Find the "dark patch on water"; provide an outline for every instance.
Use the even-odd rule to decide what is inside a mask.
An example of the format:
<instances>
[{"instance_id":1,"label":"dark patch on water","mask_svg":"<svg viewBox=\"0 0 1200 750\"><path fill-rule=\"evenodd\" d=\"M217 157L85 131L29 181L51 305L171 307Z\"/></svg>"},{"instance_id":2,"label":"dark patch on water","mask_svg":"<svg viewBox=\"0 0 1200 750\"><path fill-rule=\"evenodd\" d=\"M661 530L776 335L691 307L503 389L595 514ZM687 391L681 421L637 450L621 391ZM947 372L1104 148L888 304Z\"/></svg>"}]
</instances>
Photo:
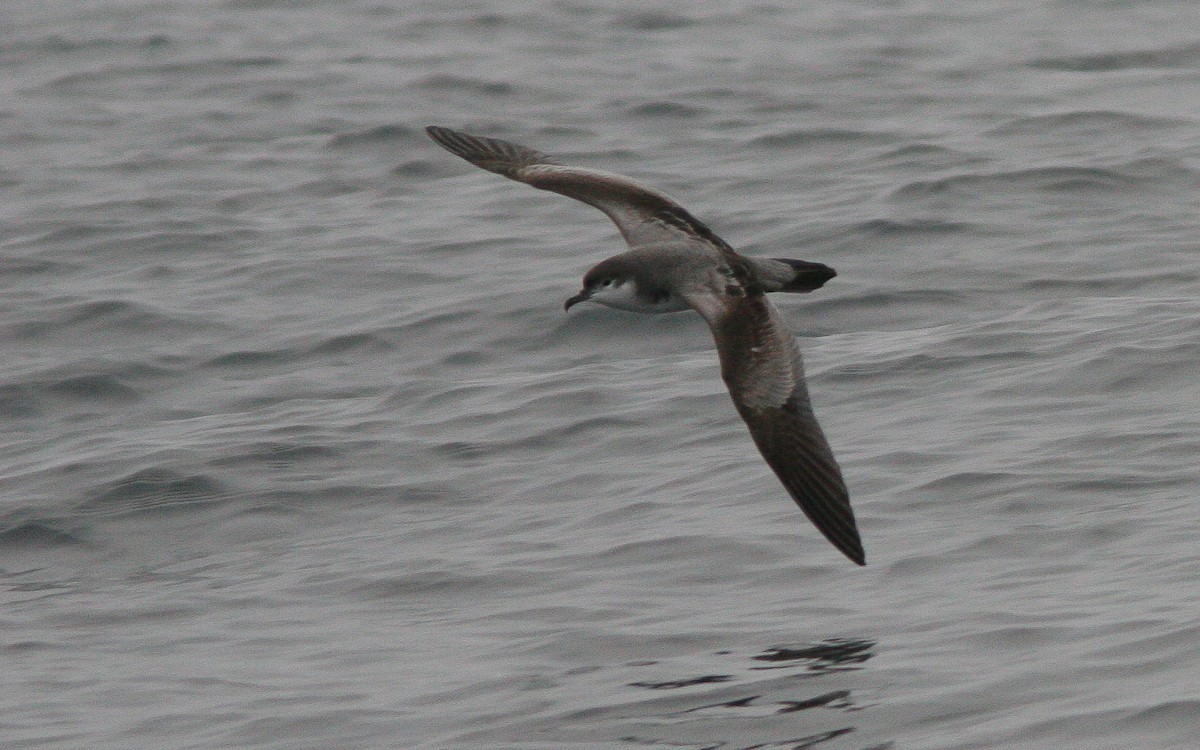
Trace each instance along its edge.
<instances>
[{"instance_id":1,"label":"dark patch on water","mask_svg":"<svg viewBox=\"0 0 1200 750\"><path fill-rule=\"evenodd\" d=\"M1142 136L1148 130L1172 128L1188 124L1182 119L1156 117L1125 112L1101 110L1083 110L1013 118L1008 122L990 129L989 134L1002 136L1013 135L1043 135L1049 131L1064 132L1079 136L1115 133L1137 133Z\"/></svg>"},{"instance_id":2,"label":"dark patch on water","mask_svg":"<svg viewBox=\"0 0 1200 750\"><path fill-rule=\"evenodd\" d=\"M437 453L452 461L466 465L476 465L495 452L495 446L489 443L461 441L451 441L436 445L434 449Z\"/></svg>"},{"instance_id":3,"label":"dark patch on water","mask_svg":"<svg viewBox=\"0 0 1200 750\"><path fill-rule=\"evenodd\" d=\"M4 256L0 258L0 276L18 278L48 274L57 274L64 275L73 267L63 263L35 258ZM3 179L0 177L0 185L3 185Z\"/></svg>"},{"instance_id":4,"label":"dark patch on water","mask_svg":"<svg viewBox=\"0 0 1200 750\"><path fill-rule=\"evenodd\" d=\"M33 418L43 414L43 405L37 394L37 390L31 384L15 384L0 386L0 417L11 419Z\"/></svg>"},{"instance_id":5,"label":"dark patch on water","mask_svg":"<svg viewBox=\"0 0 1200 750\"><path fill-rule=\"evenodd\" d=\"M320 343L304 351L303 355L322 357L350 354L375 355L383 355L396 349L396 342L389 338L376 332L358 332L331 336Z\"/></svg>"},{"instance_id":6,"label":"dark patch on water","mask_svg":"<svg viewBox=\"0 0 1200 750\"><path fill-rule=\"evenodd\" d=\"M984 163L987 159L937 144L923 143L913 143L880 153L874 158L879 162L899 167L911 168L915 167L944 169L948 167Z\"/></svg>"},{"instance_id":7,"label":"dark patch on water","mask_svg":"<svg viewBox=\"0 0 1200 750\"><path fill-rule=\"evenodd\" d=\"M794 148L825 144L859 144L873 142L882 142L891 139L885 134L846 128L810 127L769 134L753 138L749 143L754 146L764 146L772 148Z\"/></svg>"},{"instance_id":8,"label":"dark patch on water","mask_svg":"<svg viewBox=\"0 0 1200 750\"><path fill-rule=\"evenodd\" d=\"M851 691L845 690L834 691L808 699L797 701L781 701L783 707L777 713L792 713L813 708L824 707L847 709L855 705L849 700Z\"/></svg>"},{"instance_id":9,"label":"dark patch on water","mask_svg":"<svg viewBox=\"0 0 1200 750\"><path fill-rule=\"evenodd\" d=\"M1077 72L1107 72L1137 69L1154 69L1191 68L1200 63L1200 44L1188 44L1173 47L1087 55L1037 58L1028 63L1030 67L1042 70Z\"/></svg>"},{"instance_id":10,"label":"dark patch on water","mask_svg":"<svg viewBox=\"0 0 1200 750\"><path fill-rule=\"evenodd\" d=\"M332 446L285 442L260 442L242 448L235 455L222 457L212 462L215 465L227 466L232 465L262 465L278 469L297 466L326 459L335 459L345 454Z\"/></svg>"},{"instance_id":11,"label":"dark patch on water","mask_svg":"<svg viewBox=\"0 0 1200 750\"><path fill-rule=\"evenodd\" d=\"M639 105L632 108L631 113L636 116L653 117L667 117L684 118L701 116L706 111L702 108L669 101L661 101Z\"/></svg>"},{"instance_id":12,"label":"dark patch on water","mask_svg":"<svg viewBox=\"0 0 1200 750\"><path fill-rule=\"evenodd\" d=\"M7 644L2 648L6 652L14 654L20 654L34 652L49 651L57 648L57 645L44 641L25 640Z\"/></svg>"},{"instance_id":13,"label":"dark patch on water","mask_svg":"<svg viewBox=\"0 0 1200 750\"><path fill-rule=\"evenodd\" d=\"M256 351L252 350L231 352L214 358L206 362L205 366L220 367L253 367L286 364L294 359L295 351L286 349L278 350L262 350Z\"/></svg>"},{"instance_id":14,"label":"dark patch on water","mask_svg":"<svg viewBox=\"0 0 1200 750\"><path fill-rule=\"evenodd\" d=\"M414 159L412 160L404 161L398 164L389 171L392 176L411 178L422 177L428 177L437 174L438 169L434 162L427 159Z\"/></svg>"},{"instance_id":15,"label":"dark patch on water","mask_svg":"<svg viewBox=\"0 0 1200 750\"><path fill-rule=\"evenodd\" d=\"M857 668L873 656L874 641L836 639L818 644L798 647L778 646L770 648L759 655L752 657L756 661L769 662L773 665L769 667L754 667L754 669L775 669L800 665L811 671L822 672Z\"/></svg>"},{"instance_id":16,"label":"dark patch on water","mask_svg":"<svg viewBox=\"0 0 1200 750\"><path fill-rule=\"evenodd\" d=\"M692 687L697 685L712 684L728 682L734 679L731 675L706 675L698 677L654 682L633 682L628 685L632 687L640 687L655 690L665 690Z\"/></svg>"},{"instance_id":17,"label":"dark patch on water","mask_svg":"<svg viewBox=\"0 0 1200 750\"><path fill-rule=\"evenodd\" d=\"M452 74L434 74L425 77L418 82L421 88L432 91L451 92L498 97L510 96L516 92L516 87L510 83L498 81L492 81Z\"/></svg>"},{"instance_id":18,"label":"dark patch on water","mask_svg":"<svg viewBox=\"0 0 1200 750\"><path fill-rule=\"evenodd\" d=\"M46 388L47 393L57 396L92 402L134 402L140 400L139 393L114 377L105 375L91 374L66 378L50 384Z\"/></svg>"},{"instance_id":19,"label":"dark patch on water","mask_svg":"<svg viewBox=\"0 0 1200 750\"><path fill-rule=\"evenodd\" d=\"M134 472L95 491L79 508L81 513L120 514L181 508L212 502L226 497L227 493L215 479L202 474L183 474L170 468L151 468Z\"/></svg>"},{"instance_id":20,"label":"dark patch on water","mask_svg":"<svg viewBox=\"0 0 1200 750\"><path fill-rule=\"evenodd\" d=\"M856 224L851 230L864 234L878 236L916 236L932 234L947 234L974 231L977 227L966 222L932 218L919 218L904 220L884 218L877 218Z\"/></svg>"},{"instance_id":21,"label":"dark patch on water","mask_svg":"<svg viewBox=\"0 0 1200 750\"><path fill-rule=\"evenodd\" d=\"M45 337L56 337L79 333L108 333L114 330L148 336L154 336L169 332L179 333L190 330L193 326L188 320L170 315L156 308L123 300L101 300L75 303L54 307L52 312L42 314L38 319L23 321L12 326L14 334L23 339L35 339Z\"/></svg>"},{"instance_id":22,"label":"dark patch on water","mask_svg":"<svg viewBox=\"0 0 1200 750\"><path fill-rule=\"evenodd\" d=\"M1116 169L1094 167L1057 166L1043 167L988 174L967 173L931 180L914 180L891 193L893 198L903 200L955 196L972 197L988 195L998 191L1064 191L1076 193L1082 191L1122 191L1138 186L1142 181L1141 176L1128 175Z\"/></svg>"},{"instance_id":23,"label":"dark patch on water","mask_svg":"<svg viewBox=\"0 0 1200 750\"><path fill-rule=\"evenodd\" d=\"M45 547L77 546L85 543L82 538L48 521L28 520L6 527L0 526L0 548L8 549L32 547L36 548Z\"/></svg>"},{"instance_id":24,"label":"dark patch on water","mask_svg":"<svg viewBox=\"0 0 1200 750\"><path fill-rule=\"evenodd\" d=\"M418 131L413 128L397 124L386 124L363 130L336 134L327 141L326 146L333 149L373 147L381 147L396 148L399 144L418 138Z\"/></svg>"},{"instance_id":25,"label":"dark patch on water","mask_svg":"<svg viewBox=\"0 0 1200 750\"><path fill-rule=\"evenodd\" d=\"M657 31L679 29L694 25L696 21L682 14L667 12L646 11L621 16L616 20L615 25L621 28L637 31Z\"/></svg>"}]
</instances>

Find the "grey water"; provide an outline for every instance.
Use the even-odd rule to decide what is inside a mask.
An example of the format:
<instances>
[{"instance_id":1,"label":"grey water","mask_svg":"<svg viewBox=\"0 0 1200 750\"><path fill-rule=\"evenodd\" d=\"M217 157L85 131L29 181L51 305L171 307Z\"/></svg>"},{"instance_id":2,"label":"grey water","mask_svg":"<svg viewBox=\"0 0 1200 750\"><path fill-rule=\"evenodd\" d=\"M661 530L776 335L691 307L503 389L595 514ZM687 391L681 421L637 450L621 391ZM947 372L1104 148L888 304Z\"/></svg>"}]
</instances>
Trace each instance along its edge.
<instances>
[{"instance_id":1,"label":"grey water","mask_svg":"<svg viewBox=\"0 0 1200 750\"><path fill-rule=\"evenodd\" d=\"M100 0L86 3L5 2L0 16L0 748L307 748L779 750L1196 748L1200 729L1200 201L1200 6L1193 3L1053 0L672 3ZM424 137L427 123L508 139L581 165L623 173L667 191L743 253L824 261L840 275L816 293L776 300L804 349L815 409L843 467L867 551L867 568L851 565L810 527L756 453L722 386L709 332L696 314L642 317L587 305L562 312L586 268L623 248L615 228L595 209L471 168Z\"/></svg>"}]
</instances>

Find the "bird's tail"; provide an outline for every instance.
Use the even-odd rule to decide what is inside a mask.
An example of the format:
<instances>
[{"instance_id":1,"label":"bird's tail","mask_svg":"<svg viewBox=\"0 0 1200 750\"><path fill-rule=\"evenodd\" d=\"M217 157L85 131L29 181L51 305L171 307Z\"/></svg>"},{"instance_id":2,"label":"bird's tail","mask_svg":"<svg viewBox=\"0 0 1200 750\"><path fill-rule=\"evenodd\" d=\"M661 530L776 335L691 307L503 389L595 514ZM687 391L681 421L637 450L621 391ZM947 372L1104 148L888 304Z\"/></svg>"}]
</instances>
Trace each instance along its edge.
<instances>
[{"instance_id":1,"label":"bird's tail","mask_svg":"<svg viewBox=\"0 0 1200 750\"><path fill-rule=\"evenodd\" d=\"M761 287L768 292L784 292L799 293L810 292L820 288L828 281L837 275L835 270L825 264L795 259L775 258L748 258L756 271Z\"/></svg>"}]
</instances>

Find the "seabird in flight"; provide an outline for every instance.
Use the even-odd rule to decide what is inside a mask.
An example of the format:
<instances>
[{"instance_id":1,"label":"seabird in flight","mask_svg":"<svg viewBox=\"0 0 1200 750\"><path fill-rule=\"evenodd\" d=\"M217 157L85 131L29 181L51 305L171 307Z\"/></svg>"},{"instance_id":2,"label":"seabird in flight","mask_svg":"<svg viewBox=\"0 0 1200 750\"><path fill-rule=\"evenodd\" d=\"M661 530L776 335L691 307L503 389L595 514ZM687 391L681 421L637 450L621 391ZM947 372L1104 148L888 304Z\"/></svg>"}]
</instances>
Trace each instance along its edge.
<instances>
[{"instance_id":1,"label":"seabird in flight","mask_svg":"<svg viewBox=\"0 0 1200 750\"><path fill-rule=\"evenodd\" d=\"M603 261L585 273L582 290L565 302L566 309L585 300L632 312L663 313L695 309L712 329L724 379L734 403L762 455L804 513L828 540L856 564L865 565L865 556L841 472L810 405L799 347L765 292L812 292L837 274L824 264L799 260L744 257L667 195L622 176L604 171L563 165L538 151L501 140L475 136L431 125L426 133L448 151L485 170L582 201L603 211L616 225L630 249Z\"/></svg>"}]
</instances>

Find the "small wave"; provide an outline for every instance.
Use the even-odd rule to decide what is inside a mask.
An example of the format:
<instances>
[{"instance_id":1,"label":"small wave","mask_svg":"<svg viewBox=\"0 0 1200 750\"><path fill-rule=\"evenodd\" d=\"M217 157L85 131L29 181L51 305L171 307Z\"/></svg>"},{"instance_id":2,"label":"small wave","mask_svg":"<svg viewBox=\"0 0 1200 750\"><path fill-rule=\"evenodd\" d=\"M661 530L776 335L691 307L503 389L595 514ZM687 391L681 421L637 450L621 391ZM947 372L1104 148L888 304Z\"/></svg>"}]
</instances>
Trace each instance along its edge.
<instances>
[{"instance_id":1,"label":"small wave","mask_svg":"<svg viewBox=\"0 0 1200 750\"><path fill-rule=\"evenodd\" d=\"M0 386L0 415L12 418L26 418L40 415L54 404L77 402L104 404L127 404L143 401L143 394L132 383L167 375L169 370L140 363L121 363L98 367L103 369L89 372L87 367L74 366L36 373L20 381Z\"/></svg>"},{"instance_id":2,"label":"small wave","mask_svg":"<svg viewBox=\"0 0 1200 750\"><path fill-rule=\"evenodd\" d=\"M91 374L71 377L49 384L46 389L48 393L73 399L95 402L104 402L108 401L129 402L140 400L139 394L116 378L108 375Z\"/></svg>"},{"instance_id":3,"label":"small wave","mask_svg":"<svg viewBox=\"0 0 1200 750\"><path fill-rule=\"evenodd\" d=\"M892 198L904 200L937 198L954 195L971 196L1000 191L1024 191L1029 190L1052 191L1122 191L1138 186L1145 180L1141 175L1124 174L1120 169L1093 167L1051 166L987 174L962 174L931 180L916 180L896 189L892 194Z\"/></svg>"},{"instance_id":4,"label":"small wave","mask_svg":"<svg viewBox=\"0 0 1200 750\"><path fill-rule=\"evenodd\" d=\"M859 223L853 226L852 231L871 236L917 236L933 234L948 234L971 231L975 229L971 223L930 218L926 219L913 219L903 220L879 218Z\"/></svg>"},{"instance_id":5,"label":"small wave","mask_svg":"<svg viewBox=\"0 0 1200 750\"><path fill-rule=\"evenodd\" d=\"M156 33L143 36L136 33L126 36L91 35L83 36L70 36L60 33L53 33L42 37L17 38L10 44L5 45L5 52L31 51L47 57L55 55L83 52L98 52L106 50L124 50L135 49L156 50L166 48L174 42L167 34Z\"/></svg>"},{"instance_id":6,"label":"small wave","mask_svg":"<svg viewBox=\"0 0 1200 750\"><path fill-rule=\"evenodd\" d=\"M329 177L303 183L296 188L297 192L304 195L322 198L334 198L353 194L369 190L373 184L370 180L364 179L354 180L337 177Z\"/></svg>"},{"instance_id":7,"label":"small wave","mask_svg":"<svg viewBox=\"0 0 1200 750\"><path fill-rule=\"evenodd\" d=\"M261 442L231 450L233 454L216 460L216 464L224 466L247 464L263 465L275 468L292 467L323 459L336 459L344 454L331 446L293 442Z\"/></svg>"},{"instance_id":8,"label":"small wave","mask_svg":"<svg viewBox=\"0 0 1200 750\"><path fill-rule=\"evenodd\" d=\"M45 651L50 651L60 647L47 641L25 640L8 643L3 646L3 651L14 654Z\"/></svg>"},{"instance_id":9,"label":"small wave","mask_svg":"<svg viewBox=\"0 0 1200 750\"><path fill-rule=\"evenodd\" d=\"M658 101L639 105L632 108L630 112L633 116L656 117L673 117L680 118L697 117L705 114L705 110L699 107L668 101Z\"/></svg>"},{"instance_id":10,"label":"small wave","mask_svg":"<svg viewBox=\"0 0 1200 750\"><path fill-rule=\"evenodd\" d=\"M618 17L615 23L616 27L637 31L656 31L686 28L695 24L695 20L681 14L662 11L645 11Z\"/></svg>"},{"instance_id":11,"label":"small wave","mask_svg":"<svg viewBox=\"0 0 1200 750\"><path fill-rule=\"evenodd\" d=\"M35 547L39 548L83 545L85 541L79 536L48 521L36 520L27 520L6 525L0 521L0 549Z\"/></svg>"},{"instance_id":12,"label":"small wave","mask_svg":"<svg viewBox=\"0 0 1200 750\"><path fill-rule=\"evenodd\" d=\"M1148 130L1173 128L1185 124L1183 120L1107 110L1083 110L1021 117L1015 118L988 131L989 135L1042 135L1049 131L1064 132L1079 136L1093 134L1111 133L1127 134L1135 132L1142 136Z\"/></svg>"},{"instance_id":13,"label":"small wave","mask_svg":"<svg viewBox=\"0 0 1200 750\"><path fill-rule=\"evenodd\" d=\"M267 366L283 364L293 360L295 356L295 351L291 349L273 349L271 350L241 350L223 354L206 361L204 365L208 367L244 367Z\"/></svg>"},{"instance_id":14,"label":"small wave","mask_svg":"<svg viewBox=\"0 0 1200 750\"><path fill-rule=\"evenodd\" d=\"M9 329L15 337L28 340L42 340L77 333L110 335L114 333L156 335L187 332L205 325L145 304L121 300L97 300L72 304L45 311L36 319L22 321L11 325Z\"/></svg>"},{"instance_id":15,"label":"small wave","mask_svg":"<svg viewBox=\"0 0 1200 750\"><path fill-rule=\"evenodd\" d=\"M932 354L925 352L919 352L897 357L880 358L876 361L837 366L826 371L823 376L834 382L877 381L894 378L900 375L942 377L957 370L969 370L985 364L996 365L1028 361L1032 356L1026 350L1014 349L983 354L971 352L954 355Z\"/></svg>"},{"instance_id":16,"label":"small wave","mask_svg":"<svg viewBox=\"0 0 1200 750\"><path fill-rule=\"evenodd\" d=\"M493 363L498 359L497 353L488 351L472 350L451 352L441 356L438 361L439 365L450 368L477 366Z\"/></svg>"},{"instance_id":17,"label":"small wave","mask_svg":"<svg viewBox=\"0 0 1200 750\"><path fill-rule=\"evenodd\" d=\"M1087 55L1037 58L1028 63L1029 67L1041 70L1080 72L1105 72L1138 69L1191 68L1200 63L1200 44L1190 44L1173 47Z\"/></svg>"},{"instance_id":18,"label":"small wave","mask_svg":"<svg viewBox=\"0 0 1200 750\"><path fill-rule=\"evenodd\" d=\"M529 577L521 571L495 572L476 574L445 570L427 570L372 580L355 586L352 591L365 599L373 601L397 598L408 599L414 597L425 596L440 599L456 596L491 594L498 591L512 591L519 587L531 585Z\"/></svg>"},{"instance_id":19,"label":"small wave","mask_svg":"<svg viewBox=\"0 0 1200 750\"><path fill-rule=\"evenodd\" d=\"M461 465L479 465L489 456L493 454L495 449L491 444L482 442L456 441L450 441L434 446L434 451L446 459Z\"/></svg>"},{"instance_id":20,"label":"small wave","mask_svg":"<svg viewBox=\"0 0 1200 750\"><path fill-rule=\"evenodd\" d=\"M432 176L438 173L438 168L431 160L425 159L413 159L401 162L391 169L389 173L397 177L412 178L422 178Z\"/></svg>"},{"instance_id":21,"label":"small wave","mask_svg":"<svg viewBox=\"0 0 1200 750\"><path fill-rule=\"evenodd\" d=\"M386 124L362 130L336 134L327 141L326 148L341 149L383 146L391 147L417 137L416 131L409 127L396 124Z\"/></svg>"},{"instance_id":22,"label":"small wave","mask_svg":"<svg viewBox=\"0 0 1200 750\"><path fill-rule=\"evenodd\" d=\"M162 509L171 509L216 501L228 495L216 480L203 474L186 475L172 469L155 467L135 472L99 488L77 510L83 514L123 514Z\"/></svg>"},{"instance_id":23,"label":"small wave","mask_svg":"<svg viewBox=\"0 0 1200 750\"><path fill-rule=\"evenodd\" d=\"M794 129L755 137L749 143L754 146L765 146L773 148L794 147L801 147L819 144L847 144L878 143L889 139L885 134L846 128L811 127Z\"/></svg>"},{"instance_id":24,"label":"small wave","mask_svg":"<svg viewBox=\"0 0 1200 750\"><path fill-rule=\"evenodd\" d=\"M191 77L198 75L226 75L248 68L280 66L288 62L285 58L270 56L242 56L229 58L163 64L111 65L58 76L49 81L48 87L69 90L109 86L120 80L176 75Z\"/></svg>"},{"instance_id":25,"label":"small wave","mask_svg":"<svg viewBox=\"0 0 1200 750\"><path fill-rule=\"evenodd\" d=\"M77 267L69 264L35 258L6 256L0 258L0 277L22 277L46 274L51 275L63 275Z\"/></svg>"},{"instance_id":26,"label":"small wave","mask_svg":"<svg viewBox=\"0 0 1200 750\"><path fill-rule=\"evenodd\" d=\"M879 162L894 166L928 168L964 167L971 164L977 164L985 162L984 158L935 144L915 143L884 151L875 157Z\"/></svg>"},{"instance_id":27,"label":"small wave","mask_svg":"<svg viewBox=\"0 0 1200 750\"><path fill-rule=\"evenodd\" d=\"M1181 728L1192 727L1194 730L1196 718L1200 716L1200 700L1176 700L1159 703L1135 714L1128 719L1133 723L1151 723L1155 724L1163 722Z\"/></svg>"},{"instance_id":28,"label":"small wave","mask_svg":"<svg viewBox=\"0 0 1200 750\"><path fill-rule=\"evenodd\" d=\"M1025 280L1021 285L1021 289L1036 292L1053 292L1063 294L1068 293L1091 296L1117 296L1129 293L1131 288L1144 287L1172 287L1183 288L1200 280L1200 272L1171 271L1170 272L1141 274L1132 280L1128 274L1119 274L1054 278L1037 278Z\"/></svg>"},{"instance_id":29,"label":"small wave","mask_svg":"<svg viewBox=\"0 0 1200 750\"><path fill-rule=\"evenodd\" d=\"M432 74L421 79L418 84L420 88L433 91L450 92L460 92L472 95L480 95L501 97L513 94L516 90L512 84L500 81L491 81L483 79L450 74Z\"/></svg>"},{"instance_id":30,"label":"small wave","mask_svg":"<svg viewBox=\"0 0 1200 750\"><path fill-rule=\"evenodd\" d=\"M660 681L640 681L628 683L632 687L639 687L654 690L671 690L690 687L723 683L731 681L735 678L731 675L719 675L711 674L694 677Z\"/></svg>"},{"instance_id":31,"label":"small wave","mask_svg":"<svg viewBox=\"0 0 1200 750\"><path fill-rule=\"evenodd\" d=\"M44 412L44 404L39 397L39 389L30 383L16 383L0 386L0 417L10 419L31 418L41 416Z\"/></svg>"},{"instance_id":32,"label":"small wave","mask_svg":"<svg viewBox=\"0 0 1200 750\"><path fill-rule=\"evenodd\" d=\"M338 355L356 352L371 354L382 354L396 350L396 342L376 333L370 332L360 332L335 335L325 339L316 345L305 350L302 354L318 356Z\"/></svg>"},{"instance_id":33,"label":"small wave","mask_svg":"<svg viewBox=\"0 0 1200 750\"><path fill-rule=\"evenodd\" d=\"M698 550L704 550L705 554L719 559L723 557L745 563L757 562L765 563L774 558L755 545L734 540L703 535L678 535L616 544L601 553L597 560L613 568L625 570L643 566L649 567L665 561L694 559Z\"/></svg>"},{"instance_id":34,"label":"small wave","mask_svg":"<svg viewBox=\"0 0 1200 750\"><path fill-rule=\"evenodd\" d=\"M934 306L946 308L963 302L967 298L964 293L940 288L908 289L892 290L876 288L870 288L860 292L835 298L818 299L807 304L810 309L824 314L852 310L867 309L876 311L876 314L889 308L919 306Z\"/></svg>"}]
</instances>

